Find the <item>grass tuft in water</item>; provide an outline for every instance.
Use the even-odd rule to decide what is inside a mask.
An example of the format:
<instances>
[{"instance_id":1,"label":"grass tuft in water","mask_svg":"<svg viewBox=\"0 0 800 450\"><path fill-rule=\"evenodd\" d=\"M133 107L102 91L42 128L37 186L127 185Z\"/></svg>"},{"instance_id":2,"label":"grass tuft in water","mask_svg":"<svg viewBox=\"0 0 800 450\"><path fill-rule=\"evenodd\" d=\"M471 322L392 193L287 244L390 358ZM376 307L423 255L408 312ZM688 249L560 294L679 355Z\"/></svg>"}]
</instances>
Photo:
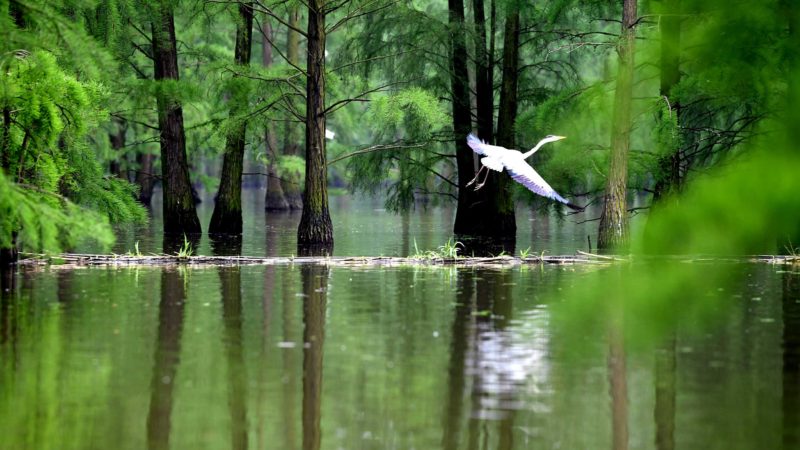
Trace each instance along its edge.
<instances>
[{"instance_id":1,"label":"grass tuft in water","mask_svg":"<svg viewBox=\"0 0 800 450\"><path fill-rule=\"evenodd\" d=\"M184 233L184 242L183 244L176 254L179 258L186 259L191 256L192 256L194 252L192 244L188 240Z\"/></svg>"},{"instance_id":2,"label":"grass tuft in water","mask_svg":"<svg viewBox=\"0 0 800 450\"><path fill-rule=\"evenodd\" d=\"M414 248L415 252L412 256L413 259L459 259L459 251L463 251L464 247L463 243L449 239L442 245L438 246L436 250L420 251L414 238Z\"/></svg>"}]
</instances>

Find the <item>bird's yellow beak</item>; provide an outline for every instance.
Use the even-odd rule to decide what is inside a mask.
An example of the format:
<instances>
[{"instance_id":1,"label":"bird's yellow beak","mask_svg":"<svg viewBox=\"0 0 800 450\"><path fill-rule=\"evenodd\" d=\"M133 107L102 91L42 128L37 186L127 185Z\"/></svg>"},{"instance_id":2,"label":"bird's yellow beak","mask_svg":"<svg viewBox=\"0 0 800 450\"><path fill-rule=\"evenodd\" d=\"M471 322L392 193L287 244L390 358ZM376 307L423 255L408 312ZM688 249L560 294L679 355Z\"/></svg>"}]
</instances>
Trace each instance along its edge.
<instances>
[{"instance_id":1,"label":"bird's yellow beak","mask_svg":"<svg viewBox=\"0 0 800 450\"><path fill-rule=\"evenodd\" d=\"M557 139L555 140L559 140L566 139L566 136L553 136Z\"/></svg>"}]
</instances>

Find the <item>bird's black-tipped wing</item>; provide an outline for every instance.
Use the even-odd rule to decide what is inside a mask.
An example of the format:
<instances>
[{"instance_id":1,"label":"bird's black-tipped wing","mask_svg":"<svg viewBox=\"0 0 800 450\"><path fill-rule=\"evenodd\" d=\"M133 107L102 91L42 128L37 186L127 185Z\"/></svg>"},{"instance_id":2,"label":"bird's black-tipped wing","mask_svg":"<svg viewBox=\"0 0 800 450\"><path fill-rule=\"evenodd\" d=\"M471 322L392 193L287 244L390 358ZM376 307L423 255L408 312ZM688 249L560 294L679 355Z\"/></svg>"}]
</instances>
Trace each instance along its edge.
<instances>
[{"instance_id":1,"label":"bird's black-tipped wing","mask_svg":"<svg viewBox=\"0 0 800 450\"><path fill-rule=\"evenodd\" d=\"M573 204L558 194L532 167L523 160L514 160L513 163L505 165L506 170L513 179L523 185L531 191L537 194L560 202L571 208L578 210L584 209Z\"/></svg>"}]
</instances>

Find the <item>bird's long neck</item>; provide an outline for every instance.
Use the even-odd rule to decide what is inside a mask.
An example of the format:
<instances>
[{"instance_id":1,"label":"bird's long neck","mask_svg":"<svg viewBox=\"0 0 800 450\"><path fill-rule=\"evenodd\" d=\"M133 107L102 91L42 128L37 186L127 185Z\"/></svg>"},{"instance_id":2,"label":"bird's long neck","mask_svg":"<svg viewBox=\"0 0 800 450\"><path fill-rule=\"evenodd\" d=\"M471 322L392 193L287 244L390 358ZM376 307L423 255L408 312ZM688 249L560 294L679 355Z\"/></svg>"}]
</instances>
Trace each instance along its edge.
<instances>
[{"instance_id":1,"label":"bird's long neck","mask_svg":"<svg viewBox=\"0 0 800 450\"><path fill-rule=\"evenodd\" d=\"M541 148L544 144L548 142L546 139L542 139L537 143L535 147L534 147L529 151L523 154L523 159L526 159L532 155Z\"/></svg>"}]
</instances>

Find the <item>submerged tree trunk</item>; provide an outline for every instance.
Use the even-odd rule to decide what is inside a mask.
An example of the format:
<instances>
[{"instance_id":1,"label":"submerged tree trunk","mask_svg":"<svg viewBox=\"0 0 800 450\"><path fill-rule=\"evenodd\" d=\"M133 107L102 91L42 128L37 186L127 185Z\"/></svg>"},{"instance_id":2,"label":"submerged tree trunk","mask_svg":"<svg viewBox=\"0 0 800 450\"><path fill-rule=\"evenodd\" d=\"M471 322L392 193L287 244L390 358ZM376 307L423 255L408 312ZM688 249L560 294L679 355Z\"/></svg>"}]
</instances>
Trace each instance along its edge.
<instances>
[{"instance_id":1,"label":"submerged tree trunk","mask_svg":"<svg viewBox=\"0 0 800 450\"><path fill-rule=\"evenodd\" d=\"M515 148L515 124L517 112L520 22L519 10L513 6L511 11L507 13L504 34L502 83L501 87L500 106L498 116L498 133L497 140L498 144L507 148ZM498 234L512 238L516 236L516 227L514 211L514 205L511 193L511 178L504 172L491 174L495 182L487 193L489 197L489 205L494 209L493 213L495 225L498 230Z\"/></svg>"},{"instance_id":2,"label":"submerged tree trunk","mask_svg":"<svg viewBox=\"0 0 800 450\"><path fill-rule=\"evenodd\" d=\"M303 209L303 198L302 200L303 187L302 178L299 173L294 173L288 172L281 181L285 197L290 209ZM301 156L298 143L299 138L298 127L295 123L287 121L284 126L284 139L282 153L286 155ZM291 28L289 28L287 38L287 59L293 64L298 65L300 62L300 34ZM290 9L288 21L291 26L297 28L299 25L299 9L295 6Z\"/></svg>"},{"instance_id":3,"label":"submerged tree trunk","mask_svg":"<svg viewBox=\"0 0 800 450\"><path fill-rule=\"evenodd\" d=\"M680 82L680 41L681 35L680 0L663 0L664 10L660 19L661 37L661 54L660 95L668 104L667 118L663 116L661 120L675 121L680 127L680 103L674 99L672 89ZM671 140L676 146L671 153L662 156L659 160L659 171L654 190L653 202L657 202L670 193L679 189L682 182L681 165L682 156L679 139ZM674 133L679 133L679 129L675 129Z\"/></svg>"},{"instance_id":4,"label":"submerged tree trunk","mask_svg":"<svg viewBox=\"0 0 800 450\"><path fill-rule=\"evenodd\" d=\"M238 116L245 107L243 103L247 101L246 94L238 93L232 95L230 117L236 122L227 136L220 183L214 210L209 227L209 233L218 234L242 234L242 213L241 196L242 178L246 131L246 122L240 120ZM239 4L239 18L237 25L235 52L235 64L241 66L249 65L251 53L253 14L252 2Z\"/></svg>"},{"instance_id":5,"label":"submerged tree trunk","mask_svg":"<svg viewBox=\"0 0 800 450\"><path fill-rule=\"evenodd\" d=\"M163 198L164 233L201 233L201 227L197 214L190 181L185 144L185 137L182 108L178 100L169 96L166 89L159 88L157 94L157 104L160 133ZM176 82L179 78L175 30L172 3L167 0L162 0L157 4L152 24L152 40L155 80L161 83Z\"/></svg>"},{"instance_id":6,"label":"submerged tree trunk","mask_svg":"<svg viewBox=\"0 0 800 450\"><path fill-rule=\"evenodd\" d=\"M277 164L278 151L277 146L277 140L272 122L268 122L264 130L266 151L268 160L267 169L267 176L265 200L265 210L285 210L289 209L289 205L284 195L281 179L278 177ZM273 31L270 22L265 18L262 24L262 34L263 38L262 53L262 62L264 67L268 67L272 65L273 58L271 40L272 42Z\"/></svg>"},{"instance_id":7,"label":"submerged tree trunk","mask_svg":"<svg viewBox=\"0 0 800 450\"><path fill-rule=\"evenodd\" d=\"M468 86L467 52L465 43L464 20L464 7L463 0L448 0L451 60L451 90L453 114L453 129L455 138L458 179L458 199L454 230L455 234L473 235L475 230L476 218L480 216L475 210L478 205L476 194L470 189L466 185L475 173L473 151L466 145L466 137L471 131L470 102Z\"/></svg>"},{"instance_id":8,"label":"submerged tree trunk","mask_svg":"<svg viewBox=\"0 0 800 450\"><path fill-rule=\"evenodd\" d=\"M624 0L621 35L618 45L618 74L615 93L611 135L611 153L603 209L600 221L598 237L598 248L603 250L618 247L625 247L628 239L628 222L626 196L628 172L627 168L632 122L631 112L635 45L635 25L637 18L637 0Z\"/></svg>"},{"instance_id":9,"label":"submerged tree trunk","mask_svg":"<svg viewBox=\"0 0 800 450\"><path fill-rule=\"evenodd\" d=\"M491 241L482 243L494 247L497 239L505 241L514 239L516 232L513 207L510 196L502 178L495 173L489 174L484 186L478 191L465 185L475 176L475 157L473 152L466 144L466 137L472 130L468 84L467 54L465 41L464 20L464 5L462 0L448 0L451 47L451 83L453 107L453 126L456 139L459 192L454 233L470 237L487 238ZM489 59L486 51L484 38L483 44L477 43L479 58L476 71L479 121L478 126L479 132L488 135L479 137L486 140L492 139L492 120L491 79L489 73ZM482 1L475 11L477 21L483 16ZM476 249L481 253L481 247L488 248L481 245Z\"/></svg>"},{"instance_id":10,"label":"submerged tree trunk","mask_svg":"<svg viewBox=\"0 0 800 450\"><path fill-rule=\"evenodd\" d=\"M325 111L325 49L326 41L324 0L312 0L309 4L308 14L307 59L306 120L306 157L305 196L300 224L298 230L298 246L302 253L329 253L333 245L333 229L328 207L326 147L325 146L325 126L326 122Z\"/></svg>"}]
</instances>

